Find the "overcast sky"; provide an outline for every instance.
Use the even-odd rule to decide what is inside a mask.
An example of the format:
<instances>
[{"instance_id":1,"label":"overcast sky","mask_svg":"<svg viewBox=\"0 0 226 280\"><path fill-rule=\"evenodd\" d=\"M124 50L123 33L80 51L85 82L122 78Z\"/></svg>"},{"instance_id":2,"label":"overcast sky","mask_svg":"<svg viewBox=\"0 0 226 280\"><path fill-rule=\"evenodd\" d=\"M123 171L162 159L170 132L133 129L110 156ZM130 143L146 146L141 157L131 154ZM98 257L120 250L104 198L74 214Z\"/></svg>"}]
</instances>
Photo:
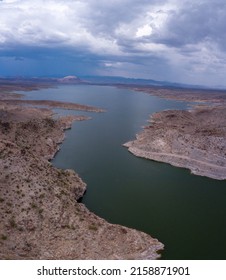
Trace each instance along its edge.
<instances>
[{"instance_id":1,"label":"overcast sky","mask_svg":"<svg viewBox=\"0 0 226 280\"><path fill-rule=\"evenodd\" d=\"M73 75L110 75L171 81L194 84L213 85L211 86L221 85L226 86L226 0L220 0L69 0L1 0L0 5L0 75L58 76Z\"/></svg>"}]
</instances>

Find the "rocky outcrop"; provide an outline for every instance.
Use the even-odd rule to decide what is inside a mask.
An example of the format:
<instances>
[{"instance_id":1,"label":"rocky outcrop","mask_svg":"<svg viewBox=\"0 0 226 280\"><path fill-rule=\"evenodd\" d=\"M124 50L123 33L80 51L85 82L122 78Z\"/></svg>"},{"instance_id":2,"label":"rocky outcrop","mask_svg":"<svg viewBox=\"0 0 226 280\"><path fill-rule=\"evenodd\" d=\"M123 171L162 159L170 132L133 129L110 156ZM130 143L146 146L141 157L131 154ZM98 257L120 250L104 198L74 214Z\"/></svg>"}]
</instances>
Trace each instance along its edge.
<instances>
[{"instance_id":1,"label":"rocky outcrop","mask_svg":"<svg viewBox=\"0 0 226 280\"><path fill-rule=\"evenodd\" d=\"M20 100L10 99L6 100L5 98L4 103L4 104L9 105L30 105L47 107L52 108L60 108L70 110L88 111L91 112L104 112L104 110L93 106L82 105L80 104L68 102L55 101L49 100L24 100L26 99Z\"/></svg>"},{"instance_id":2,"label":"rocky outcrop","mask_svg":"<svg viewBox=\"0 0 226 280\"><path fill-rule=\"evenodd\" d=\"M200 106L195 109L190 111L172 110L164 111L159 113L155 113L151 118L150 125L144 128L143 132L137 135L136 140L124 144L128 148L130 152L137 156L157 161L166 162L178 167L182 167L190 169L193 174L199 175L221 180L226 179L226 127L225 123L226 111L226 105L210 107L206 106Z\"/></svg>"}]
</instances>

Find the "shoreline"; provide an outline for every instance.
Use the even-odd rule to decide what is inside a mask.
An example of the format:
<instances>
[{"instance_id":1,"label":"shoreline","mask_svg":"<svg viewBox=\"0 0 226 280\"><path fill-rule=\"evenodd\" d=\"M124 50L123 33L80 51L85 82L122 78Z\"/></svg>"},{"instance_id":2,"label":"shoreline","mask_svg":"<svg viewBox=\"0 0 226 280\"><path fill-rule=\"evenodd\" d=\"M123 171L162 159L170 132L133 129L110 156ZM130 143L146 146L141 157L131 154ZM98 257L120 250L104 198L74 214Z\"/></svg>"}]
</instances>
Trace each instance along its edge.
<instances>
[{"instance_id":1,"label":"shoreline","mask_svg":"<svg viewBox=\"0 0 226 280\"><path fill-rule=\"evenodd\" d=\"M59 145L64 139L66 129L70 129L73 121L87 119L83 116L69 116L53 119L51 110L47 108L36 108L25 106L21 107L21 101L15 100L15 93L7 93L10 100L4 101L5 95L0 100L0 180L1 184L0 193L1 222L0 227L0 244L1 248L0 259L156 259L160 257L159 251L163 249L163 244L149 235L140 231L115 224L111 224L89 211L85 205L77 202L83 195L86 189L86 185L78 175L72 170L64 170L56 168L49 162L59 149ZM101 109L83 107L79 105L78 109L93 110L93 112L102 112ZM53 108L57 104L53 101L49 106ZM70 106L65 103L57 103L61 106ZM31 105L38 105L37 101Z\"/></svg>"},{"instance_id":2,"label":"shoreline","mask_svg":"<svg viewBox=\"0 0 226 280\"><path fill-rule=\"evenodd\" d=\"M203 89L198 89L180 88L158 87L150 86L146 86L120 85L119 88L127 88L134 91L138 92L142 92L150 95L165 99L189 102L204 103L220 104L226 102L226 90Z\"/></svg>"},{"instance_id":3,"label":"shoreline","mask_svg":"<svg viewBox=\"0 0 226 280\"><path fill-rule=\"evenodd\" d=\"M190 170L192 174L209 177L213 179L222 180L226 180L226 127L224 123L226 115L226 103L221 103L222 99L218 100L221 105L195 105L192 110L169 110L158 112L152 115L149 121L150 125L146 126L140 133L136 135L136 139L123 144L133 155L155 161L167 163L177 167L185 168ZM213 99L216 103L216 98L214 95Z\"/></svg>"}]
</instances>

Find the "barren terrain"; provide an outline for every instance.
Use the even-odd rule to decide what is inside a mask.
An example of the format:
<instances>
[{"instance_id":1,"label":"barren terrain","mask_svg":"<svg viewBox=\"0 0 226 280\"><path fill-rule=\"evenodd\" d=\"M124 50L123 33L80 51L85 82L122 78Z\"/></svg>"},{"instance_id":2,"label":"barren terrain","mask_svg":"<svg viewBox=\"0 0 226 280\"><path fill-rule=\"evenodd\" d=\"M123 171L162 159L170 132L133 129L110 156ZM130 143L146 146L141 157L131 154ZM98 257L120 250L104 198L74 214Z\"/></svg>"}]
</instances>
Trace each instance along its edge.
<instances>
[{"instance_id":1,"label":"barren terrain","mask_svg":"<svg viewBox=\"0 0 226 280\"><path fill-rule=\"evenodd\" d=\"M79 116L69 116L53 119L51 110L47 108L38 108L23 106L24 101L16 100L20 97L11 92L12 87L7 88L3 86L0 103L0 216L1 220L0 229L0 259L155 259L159 257L158 251L163 249L163 244L145 233L118 225L111 224L92 213L82 204L77 202L83 195L86 189L86 185L74 170L63 170L53 167L50 161L57 151L64 138L64 130L69 128L74 120L83 120L87 117ZM42 106L68 108L100 112L101 109L80 105L42 101ZM13 84L13 91L27 87ZM26 102L32 105L40 105L40 102Z\"/></svg>"},{"instance_id":2,"label":"barren terrain","mask_svg":"<svg viewBox=\"0 0 226 280\"><path fill-rule=\"evenodd\" d=\"M223 92L186 90L182 91L177 90L163 89L155 92L150 88L147 92L161 97L179 100L205 102L205 104L194 106L192 110L185 111L177 110L168 110L156 113L151 116L150 125L145 127L143 131L136 136L136 140L123 144L128 148L130 152L137 156L157 161L168 163L178 167L182 167L190 169L193 174L210 177L210 178L222 180L226 179L226 126L225 122L226 114L226 94Z\"/></svg>"},{"instance_id":3,"label":"barren terrain","mask_svg":"<svg viewBox=\"0 0 226 280\"><path fill-rule=\"evenodd\" d=\"M139 92L144 92L154 96L157 96L161 98L168 99L184 101L193 102L199 102L204 103L209 102L212 104L221 104L221 103L226 101L226 91L221 90L207 89L200 89L178 88L171 88L152 86L138 86L126 85L128 86L123 86Z\"/></svg>"}]
</instances>

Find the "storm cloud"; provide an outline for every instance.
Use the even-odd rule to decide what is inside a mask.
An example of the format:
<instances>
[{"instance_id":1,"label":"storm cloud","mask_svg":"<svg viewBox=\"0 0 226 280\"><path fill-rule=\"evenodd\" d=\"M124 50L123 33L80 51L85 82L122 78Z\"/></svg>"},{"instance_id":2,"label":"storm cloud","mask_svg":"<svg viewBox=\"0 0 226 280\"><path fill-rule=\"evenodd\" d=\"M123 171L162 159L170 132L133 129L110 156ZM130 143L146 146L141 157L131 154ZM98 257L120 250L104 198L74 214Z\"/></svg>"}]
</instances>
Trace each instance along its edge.
<instances>
[{"instance_id":1,"label":"storm cloud","mask_svg":"<svg viewBox=\"0 0 226 280\"><path fill-rule=\"evenodd\" d=\"M226 2L221 0L186 0L182 1L176 0L119 0L93 0L85 1L79 0L2 0L0 6L0 75L58 75L75 74L122 75L128 77L146 78L196 84L213 85L221 85L226 86L224 79L224 74L226 70L226 35L225 31L226 21Z\"/></svg>"}]
</instances>

